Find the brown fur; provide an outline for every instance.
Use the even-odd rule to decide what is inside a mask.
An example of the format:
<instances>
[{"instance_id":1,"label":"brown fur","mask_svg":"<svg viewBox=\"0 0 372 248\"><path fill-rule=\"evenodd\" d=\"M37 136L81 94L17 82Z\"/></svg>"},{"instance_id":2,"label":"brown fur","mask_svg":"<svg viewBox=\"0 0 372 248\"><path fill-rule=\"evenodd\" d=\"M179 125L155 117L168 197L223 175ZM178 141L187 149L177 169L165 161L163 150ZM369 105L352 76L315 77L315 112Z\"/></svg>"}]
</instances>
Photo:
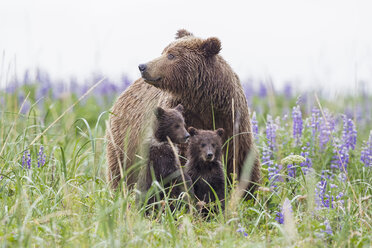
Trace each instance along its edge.
<instances>
[{"instance_id":1,"label":"brown fur","mask_svg":"<svg viewBox=\"0 0 372 248\"><path fill-rule=\"evenodd\" d=\"M145 195L150 188L154 179L160 183L166 191L167 195L170 195L171 198L178 198L182 192L185 192L191 188L191 180L187 173L184 173L184 178L187 185L187 189L185 189L182 176L179 167L178 154L176 154L168 140L175 144L185 143L190 135L185 128L185 123L182 114L183 109L182 105L178 105L175 109L163 109L159 107L155 110L156 119L153 131L154 135L149 144L148 162L137 183L137 187L141 193L140 198L141 202L147 198L149 198L148 202L156 202L156 196ZM161 191L159 194L160 198L165 198Z\"/></svg>"},{"instance_id":2,"label":"brown fur","mask_svg":"<svg viewBox=\"0 0 372 248\"><path fill-rule=\"evenodd\" d=\"M215 131L200 130L190 127L188 130L191 135L187 152L188 161L186 165L186 170L193 183L194 194L197 200L207 203L216 201L216 197L212 190L213 189L218 197L219 201L223 202L225 193L225 179L221 159L221 151L222 143L221 138L225 132L221 128ZM221 205L223 209L224 204Z\"/></svg>"},{"instance_id":3,"label":"brown fur","mask_svg":"<svg viewBox=\"0 0 372 248\"><path fill-rule=\"evenodd\" d=\"M120 95L113 107L109 122L107 134L108 143L107 150L107 158L109 166L109 178L115 188L120 180L120 166L125 167L124 175L128 186L136 182L138 174L133 168L136 163L136 153L141 154L140 146L143 142L144 134L149 123L149 113L154 106L173 107L181 103L184 107L184 114L186 125L208 130L214 129L213 120L213 112L215 127L225 129L224 141L236 134L242 133L229 142L227 166L227 172L229 176L235 171L239 177L248 154L252 154L256 158L250 175L250 181L254 183L247 186L254 192L254 185L260 181L260 164L252 137L247 102L239 78L227 63L218 53L221 48L221 42L216 38L203 39L195 37L186 31L179 31L177 39L166 47L159 58L154 59L146 64L146 70L142 71L142 77L136 81L124 92ZM234 101L234 113L231 109ZM233 143L236 144L234 153ZM225 145L223 152L227 151Z\"/></svg>"}]
</instances>

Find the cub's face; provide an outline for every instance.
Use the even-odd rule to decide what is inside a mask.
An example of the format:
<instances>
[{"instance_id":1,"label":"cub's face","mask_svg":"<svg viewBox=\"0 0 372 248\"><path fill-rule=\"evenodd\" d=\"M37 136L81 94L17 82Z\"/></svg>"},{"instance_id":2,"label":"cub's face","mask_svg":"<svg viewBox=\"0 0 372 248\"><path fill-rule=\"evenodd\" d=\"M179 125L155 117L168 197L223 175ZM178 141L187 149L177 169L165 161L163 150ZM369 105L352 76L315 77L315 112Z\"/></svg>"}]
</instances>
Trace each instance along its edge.
<instances>
[{"instance_id":1,"label":"cub's face","mask_svg":"<svg viewBox=\"0 0 372 248\"><path fill-rule=\"evenodd\" d=\"M201 66L204 64L211 58L218 54L221 48L220 41L216 38L201 39L193 36L193 35L185 30L179 30L176 37L176 40L167 46L162 52L161 56L147 63L138 65L142 77L146 83L150 84L156 87L170 92L177 93L182 91L191 87L190 83L195 83L200 75Z\"/></svg>"},{"instance_id":2,"label":"cub's face","mask_svg":"<svg viewBox=\"0 0 372 248\"><path fill-rule=\"evenodd\" d=\"M222 128L215 130L217 131L198 130L192 127L191 126L188 130L191 136L190 140L189 149L189 156L199 159L206 162L212 162L210 161L220 160L222 142L221 138L225 132Z\"/></svg>"},{"instance_id":3,"label":"cub's face","mask_svg":"<svg viewBox=\"0 0 372 248\"><path fill-rule=\"evenodd\" d=\"M184 143L188 140L189 136L190 136L185 127L184 119L182 114L183 110L182 105L178 105L175 109L163 109L159 107L157 108L155 113L157 118L157 129L156 131L159 139L163 141L167 141L166 137L168 137L173 143L177 144Z\"/></svg>"}]
</instances>

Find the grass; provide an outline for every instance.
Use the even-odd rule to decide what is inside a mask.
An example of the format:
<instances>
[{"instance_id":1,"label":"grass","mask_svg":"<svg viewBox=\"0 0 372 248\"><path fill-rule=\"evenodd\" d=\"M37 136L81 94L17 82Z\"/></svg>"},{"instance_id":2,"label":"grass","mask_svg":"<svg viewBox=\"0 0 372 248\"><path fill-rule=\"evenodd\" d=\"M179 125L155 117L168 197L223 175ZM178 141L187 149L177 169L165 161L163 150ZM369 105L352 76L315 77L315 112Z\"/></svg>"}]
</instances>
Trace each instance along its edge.
<instances>
[{"instance_id":1,"label":"grass","mask_svg":"<svg viewBox=\"0 0 372 248\"><path fill-rule=\"evenodd\" d=\"M1 105L0 114L0 243L2 247L16 246L25 247L67 246L76 247L141 247L146 246L175 247L280 247L285 246L308 247L370 247L372 236L371 204L372 182L372 168L364 165L360 160L363 141L367 141L371 127L372 110L369 106L372 101L371 95L343 96L330 100L320 96L319 105L313 93L303 93L300 101L297 94L290 97L278 92L263 96L255 95L248 100L252 111L256 111L259 130L257 143L261 156L268 148L266 129L269 114L276 119L276 143L269 160L263 159L262 183L255 200L242 201L233 197L234 191L228 193L226 212L211 216L207 221L194 213L165 211L151 218L143 215L143 211L136 204L134 190L113 192L106 181L105 143L104 137L105 125L114 97L114 91L107 94L93 91L79 99L82 94L66 93L56 96L51 87L42 97L38 96L39 84L21 84L13 92L1 91L0 96ZM342 138L342 120L338 114L348 112L356 125L358 133L355 150L348 151L347 174L337 168L331 168L332 161L341 155L334 148ZM325 147L320 149L318 134L313 138L311 126L311 109L314 105L324 112L326 108L334 115L335 127ZM281 160L291 154L300 155L307 144L313 169L305 174L300 164L293 163L296 175L292 178L286 165L282 165ZM291 109L298 104L302 108L303 130L300 141L297 145L292 135ZM327 207L319 203L319 181L327 181L326 194L334 203ZM283 168L269 181L270 163ZM283 213L284 221L281 225L276 218ZM40 153L45 154L45 164L40 159ZM28 165L29 159L25 152L30 154L30 169ZM342 192L343 196L336 198Z\"/></svg>"}]
</instances>

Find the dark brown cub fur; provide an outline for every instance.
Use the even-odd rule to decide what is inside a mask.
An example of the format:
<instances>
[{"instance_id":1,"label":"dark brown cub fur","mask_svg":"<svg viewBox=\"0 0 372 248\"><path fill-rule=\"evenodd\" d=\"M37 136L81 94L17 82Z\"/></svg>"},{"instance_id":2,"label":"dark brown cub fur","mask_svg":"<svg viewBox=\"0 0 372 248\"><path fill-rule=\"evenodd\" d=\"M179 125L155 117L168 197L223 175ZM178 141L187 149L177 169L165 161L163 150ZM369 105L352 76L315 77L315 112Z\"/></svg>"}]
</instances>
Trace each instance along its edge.
<instances>
[{"instance_id":1,"label":"dark brown cub fur","mask_svg":"<svg viewBox=\"0 0 372 248\"><path fill-rule=\"evenodd\" d=\"M184 173L184 178L188 189L185 189L179 165L178 157L168 140L175 144L185 143L190 136L185 127L184 119L182 115L183 108L182 105L178 105L175 109L165 109L158 107L155 112L156 120L154 127L154 137L151 139L149 147L149 156L147 165L144 169L143 176L139 177L137 184L138 188L141 193L141 202L145 201L147 197L149 203L153 203L164 198L162 191L148 192L154 180L158 181L165 190L166 194L173 198L178 198L181 193L186 191L191 188L191 180L187 173Z\"/></svg>"},{"instance_id":2,"label":"dark brown cub fur","mask_svg":"<svg viewBox=\"0 0 372 248\"><path fill-rule=\"evenodd\" d=\"M221 207L224 208L225 182L222 164L221 161L221 152L222 142L221 138L225 131L221 128L214 131L200 130L190 127L188 130L190 134L190 139L187 154L188 160L186 167L187 172L193 182L194 196L200 201L207 203L216 201L215 192L218 198L221 203ZM207 212L205 208L202 212ZM213 187L214 193L212 190Z\"/></svg>"}]
</instances>

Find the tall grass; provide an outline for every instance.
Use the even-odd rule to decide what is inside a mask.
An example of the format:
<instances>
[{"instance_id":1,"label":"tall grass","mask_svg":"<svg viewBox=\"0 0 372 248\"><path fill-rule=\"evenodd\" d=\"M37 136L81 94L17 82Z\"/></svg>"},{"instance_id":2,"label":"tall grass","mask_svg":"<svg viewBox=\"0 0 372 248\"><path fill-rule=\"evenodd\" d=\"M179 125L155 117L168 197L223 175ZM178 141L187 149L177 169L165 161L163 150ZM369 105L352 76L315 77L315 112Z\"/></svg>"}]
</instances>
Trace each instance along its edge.
<instances>
[{"instance_id":1,"label":"tall grass","mask_svg":"<svg viewBox=\"0 0 372 248\"><path fill-rule=\"evenodd\" d=\"M45 89L40 79L35 80L39 82L22 82L12 89L2 90L0 94L1 107L0 112L0 246L42 247L51 246L112 247L119 246L142 247L146 246L225 247L295 246L300 247L328 246L335 247L370 247L372 235L372 197L372 168L361 161L361 151L366 147L371 129L372 99L371 95L343 96L331 101L321 95L318 103L313 93L290 94L272 91L269 95L247 92L250 108L256 112L258 131L255 135L258 148L262 158L262 183L254 198L246 201L240 200L240 188L227 192L226 212L212 215L206 220L194 212L181 211L171 212L169 208L161 213L150 217L143 214L141 207L136 204L134 189L127 192L111 190L106 179L105 142L104 138L105 126L113 100L122 89L114 88L106 78L93 92L88 92L90 87L80 91L64 90L62 95L55 83ZM344 133L341 113L346 115L348 119L352 119L358 133L355 149L349 149L346 171L336 166L345 154L343 150L336 149L342 142ZM321 148L322 130L313 131L312 107L319 109L318 120L333 123L334 127L329 132L328 141ZM293 136L292 108L298 105L302 114L303 128L299 142ZM281 160L292 154L302 155L310 165L294 161L284 164ZM275 128L275 142L270 149L267 130L271 127ZM251 163L248 157L247 164Z\"/></svg>"}]
</instances>

